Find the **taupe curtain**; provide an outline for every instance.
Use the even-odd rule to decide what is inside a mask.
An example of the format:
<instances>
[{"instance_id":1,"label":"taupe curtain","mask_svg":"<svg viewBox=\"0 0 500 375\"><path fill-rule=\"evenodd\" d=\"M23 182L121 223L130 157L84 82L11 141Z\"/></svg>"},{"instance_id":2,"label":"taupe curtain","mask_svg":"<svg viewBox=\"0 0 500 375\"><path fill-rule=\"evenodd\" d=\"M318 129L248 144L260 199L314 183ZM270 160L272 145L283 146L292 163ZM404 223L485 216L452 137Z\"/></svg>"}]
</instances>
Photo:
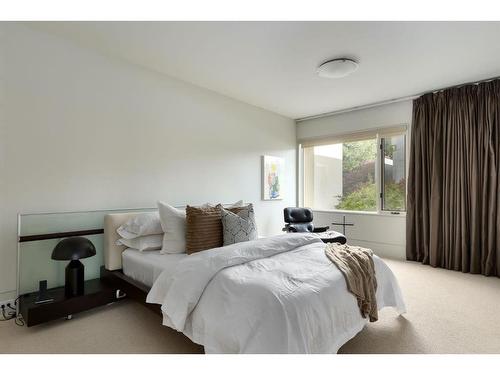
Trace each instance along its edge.
<instances>
[{"instance_id":1,"label":"taupe curtain","mask_svg":"<svg viewBox=\"0 0 500 375\"><path fill-rule=\"evenodd\" d=\"M407 236L406 245L407 259L458 271L500 276L500 169L500 80L450 89L437 93L424 95L414 101L408 186Z\"/></svg>"}]
</instances>

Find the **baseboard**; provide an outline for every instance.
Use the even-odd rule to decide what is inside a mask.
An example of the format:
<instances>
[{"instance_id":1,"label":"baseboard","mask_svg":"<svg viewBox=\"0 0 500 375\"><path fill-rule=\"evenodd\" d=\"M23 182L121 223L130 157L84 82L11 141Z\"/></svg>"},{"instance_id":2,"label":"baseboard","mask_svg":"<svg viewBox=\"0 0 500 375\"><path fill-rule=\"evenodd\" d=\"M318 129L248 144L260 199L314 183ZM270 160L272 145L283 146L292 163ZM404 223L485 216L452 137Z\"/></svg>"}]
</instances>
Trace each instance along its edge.
<instances>
[{"instance_id":1,"label":"baseboard","mask_svg":"<svg viewBox=\"0 0 500 375\"><path fill-rule=\"evenodd\" d=\"M5 300L9 300L17 298L16 297L16 291L14 290L10 291L8 291L0 292L0 302Z\"/></svg>"}]
</instances>

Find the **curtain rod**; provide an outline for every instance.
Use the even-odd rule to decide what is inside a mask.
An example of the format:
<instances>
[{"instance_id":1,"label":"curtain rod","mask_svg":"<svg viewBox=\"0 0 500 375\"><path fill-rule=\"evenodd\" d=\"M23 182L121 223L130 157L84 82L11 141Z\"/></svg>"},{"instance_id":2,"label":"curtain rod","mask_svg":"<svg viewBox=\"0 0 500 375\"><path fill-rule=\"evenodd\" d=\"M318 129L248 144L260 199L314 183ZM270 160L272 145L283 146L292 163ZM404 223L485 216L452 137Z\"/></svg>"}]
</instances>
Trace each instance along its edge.
<instances>
[{"instance_id":1,"label":"curtain rod","mask_svg":"<svg viewBox=\"0 0 500 375\"><path fill-rule=\"evenodd\" d=\"M490 78L458 84L441 88L431 90L414 95L396 98L353 107L319 114L296 119L295 120L296 123L330 116L345 113L379 106L396 103L409 100L413 100L427 94L440 92L449 89L462 87L468 85L478 84L495 80L500 78L500 76L496 76Z\"/></svg>"}]
</instances>

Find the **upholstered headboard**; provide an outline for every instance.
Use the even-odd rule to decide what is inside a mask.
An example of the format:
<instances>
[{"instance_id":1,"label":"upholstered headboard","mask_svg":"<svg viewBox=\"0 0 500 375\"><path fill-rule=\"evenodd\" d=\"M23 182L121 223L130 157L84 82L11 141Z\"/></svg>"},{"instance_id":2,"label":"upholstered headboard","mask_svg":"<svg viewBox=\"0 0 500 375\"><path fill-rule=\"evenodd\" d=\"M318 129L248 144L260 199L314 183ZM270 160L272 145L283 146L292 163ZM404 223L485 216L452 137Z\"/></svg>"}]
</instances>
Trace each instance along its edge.
<instances>
[{"instance_id":1,"label":"upholstered headboard","mask_svg":"<svg viewBox=\"0 0 500 375\"><path fill-rule=\"evenodd\" d=\"M129 219L143 212L134 211L136 212L105 214L104 221L104 262L106 270L118 270L122 268L122 253L125 249L125 246L121 245L116 245L116 241L120 238L116 230Z\"/></svg>"}]
</instances>

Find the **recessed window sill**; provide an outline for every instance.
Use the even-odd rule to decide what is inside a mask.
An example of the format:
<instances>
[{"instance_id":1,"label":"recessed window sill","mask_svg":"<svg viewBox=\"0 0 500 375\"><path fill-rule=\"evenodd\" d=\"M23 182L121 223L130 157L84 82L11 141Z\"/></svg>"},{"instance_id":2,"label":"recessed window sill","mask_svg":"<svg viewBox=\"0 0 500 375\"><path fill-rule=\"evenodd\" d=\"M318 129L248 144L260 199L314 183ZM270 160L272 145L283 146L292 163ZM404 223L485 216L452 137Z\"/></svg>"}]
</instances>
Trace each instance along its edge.
<instances>
[{"instance_id":1,"label":"recessed window sill","mask_svg":"<svg viewBox=\"0 0 500 375\"><path fill-rule=\"evenodd\" d=\"M394 214L389 211L373 212L375 211L361 211L339 210L317 209L312 208L313 211L318 212L337 214L356 215L376 216L393 217L406 217L406 212L399 212L398 214Z\"/></svg>"}]
</instances>

